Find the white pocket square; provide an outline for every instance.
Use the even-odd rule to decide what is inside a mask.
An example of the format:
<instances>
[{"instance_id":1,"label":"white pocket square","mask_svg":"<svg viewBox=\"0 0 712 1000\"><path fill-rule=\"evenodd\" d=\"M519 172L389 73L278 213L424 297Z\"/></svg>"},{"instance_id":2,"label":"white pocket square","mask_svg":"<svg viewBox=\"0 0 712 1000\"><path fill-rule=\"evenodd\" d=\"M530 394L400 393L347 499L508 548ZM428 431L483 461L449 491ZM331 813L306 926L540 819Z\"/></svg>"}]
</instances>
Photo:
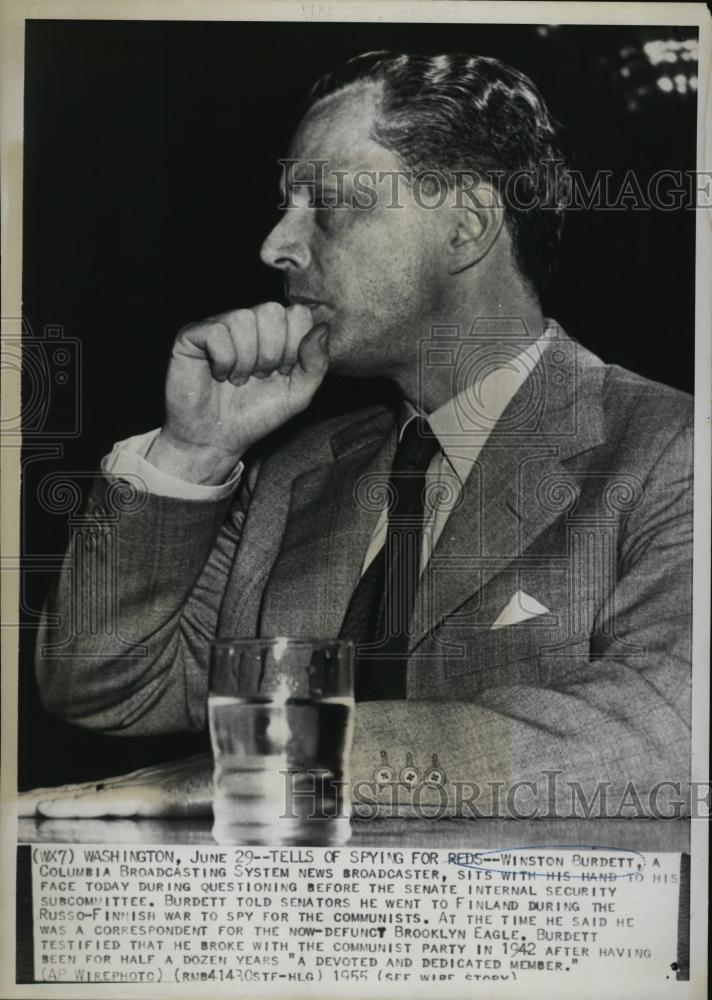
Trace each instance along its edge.
<instances>
[{"instance_id":1,"label":"white pocket square","mask_svg":"<svg viewBox=\"0 0 712 1000\"><path fill-rule=\"evenodd\" d=\"M516 624L540 615L550 613L548 609L534 598L519 589L511 598L491 627L495 629Z\"/></svg>"}]
</instances>

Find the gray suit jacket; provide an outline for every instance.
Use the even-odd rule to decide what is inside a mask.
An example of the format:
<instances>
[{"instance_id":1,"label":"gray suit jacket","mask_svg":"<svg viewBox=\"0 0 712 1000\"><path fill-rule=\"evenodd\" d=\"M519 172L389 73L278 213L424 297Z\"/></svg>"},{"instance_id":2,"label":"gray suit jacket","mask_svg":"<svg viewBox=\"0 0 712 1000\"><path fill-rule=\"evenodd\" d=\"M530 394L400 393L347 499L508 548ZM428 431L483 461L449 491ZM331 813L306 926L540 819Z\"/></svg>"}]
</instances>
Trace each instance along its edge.
<instances>
[{"instance_id":1,"label":"gray suit jacket","mask_svg":"<svg viewBox=\"0 0 712 1000\"><path fill-rule=\"evenodd\" d=\"M619 787L632 778L640 791L660 780L686 780L689 766L691 623L692 407L690 397L603 362L565 336L542 359L497 423L444 529L421 581L411 640L406 702L365 703L356 709L355 772L370 775L384 750L397 762L410 747L425 768L433 752L452 778L483 780L538 779L545 768L557 768L584 785L607 778ZM98 477L85 516L78 520L63 574L47 606L38 644L37 677L46 708L75 723L106 732L139 735L205 726L209 642L217 635L337 635L379 513L373 486L387 479L395 446L394 416L384 408L370 408L301 431L250 469L237 498L217 502L185 501L126 491L124 483ZM544 611L530 619L493 628L503 611L533 598Z\"/></svg>"}]
</instances>

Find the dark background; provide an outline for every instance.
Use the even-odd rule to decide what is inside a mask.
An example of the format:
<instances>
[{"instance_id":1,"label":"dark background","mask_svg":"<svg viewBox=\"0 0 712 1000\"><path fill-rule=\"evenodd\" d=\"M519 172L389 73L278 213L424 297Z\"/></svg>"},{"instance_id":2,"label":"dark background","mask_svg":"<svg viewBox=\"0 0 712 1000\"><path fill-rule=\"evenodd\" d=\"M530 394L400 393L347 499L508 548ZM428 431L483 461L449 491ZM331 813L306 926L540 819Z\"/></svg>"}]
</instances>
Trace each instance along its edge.
<instances>
[{"instance_id":1,"label":"dark background","mask_svg":"<svg viewBox=\"0 0 712 1000\"><path fill-rule=\"evenodd\" d=\"M688 86L662 90L657 78L696 73L694 62L652 64L642 48L649 40L695 38L696 29L670 28L284 23L201 23L34 21L27 25L24 153L23 308L31 338L41 346L44 327L55 324L79 342L81 358L71 349L71 384L81 385L80 414L53 383L43 426L25 440L23 493L25 570L23 574L20 680L20 787L94 778L196 750L204 738L181 736L138 740L98 737L49 718L38 704L32 667L37 616L68 535L67 516L49 512L35 500L41 479L51 472L88 473L116 440L161 424L164 369L174 334L184 322L281 296L281 277L261 265L257 250L276 217L277 158L284 156L307 90L318 75L357 52L381 48L431 52L460 50L500 57L532 76L557 119L565 125L574 165L590 180L597 169L613 171L613 190L631 168L643 183L657 170L695 170L696 93ZM545 312L598 355L658 380L691 391L694 359L694 212L629 209L569 213L560 265L544 303ZM318 418L389 393L385 385L327 380L308 417ZM59 455L49 445L51 434L78 428L81 434L57 438Z\"/></svg>"}]
</instances>

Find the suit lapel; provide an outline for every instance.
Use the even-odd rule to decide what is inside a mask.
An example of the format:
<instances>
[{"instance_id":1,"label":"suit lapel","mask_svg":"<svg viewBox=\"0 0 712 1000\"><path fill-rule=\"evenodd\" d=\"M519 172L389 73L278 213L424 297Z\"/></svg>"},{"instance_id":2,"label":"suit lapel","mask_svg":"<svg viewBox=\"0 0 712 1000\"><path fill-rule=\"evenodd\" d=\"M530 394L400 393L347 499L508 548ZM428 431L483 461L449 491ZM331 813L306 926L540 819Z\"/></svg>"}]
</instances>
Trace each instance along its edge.
<instances>
[{"instance_id":1,"label":"suit lapel","mask_svg":"<svg viewBox=\"0 0 712 1000\"><path fill-rule=\"evenodd\" d=\"M576 503L581 488L564 463L600 444L603 438L601 391L604 373L603 363L562 333L545 350L534 371L512 399L488 439L463 487L459 503L450 515L423 574L412 623L411 653L436 625L474 595L482 592L490 581L522 557L535 539Z\"/></svg>"},{"instance_id":2,"label":"suit lapel","mask_svg":"<svg viewBox=\"0 0 712 1000\"><path fill-rule=\"evenodd\" d=\"M289 511L279 554L266 588L261 617L261 631L263 635L280 634L334 636L338 634L350 598L359 578L362 564L383 503L382 485L387 483L395 447L395 425L391 411L382 410L355 422L332 437L332 459L295 477L289 500Z\"/></svg>"}]
</instances>

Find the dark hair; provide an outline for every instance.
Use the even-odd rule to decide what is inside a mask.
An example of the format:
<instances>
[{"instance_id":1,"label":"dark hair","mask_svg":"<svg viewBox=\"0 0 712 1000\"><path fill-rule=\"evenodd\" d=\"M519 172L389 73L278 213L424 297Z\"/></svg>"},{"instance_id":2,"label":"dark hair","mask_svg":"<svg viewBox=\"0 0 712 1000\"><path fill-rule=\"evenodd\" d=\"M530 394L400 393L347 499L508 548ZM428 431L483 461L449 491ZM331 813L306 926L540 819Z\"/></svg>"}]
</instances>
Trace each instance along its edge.
<instances>
[{"instance_id":1,"label":"dark hair","mask_svg":"<svg viewBox=\"0 0 712 1000\"><path fill-rule=\"evenodd\" d=\"M453 172L475 174L491 181L504 205L516 263L522 275L540 294L551 271L563 225L564 206L568 197L569 181L560 147L559 126L551 117L538 90L525 75L496 59L461 53L437 55L403 54L381 51L358 55L317 81L309 93L309 105L358 82L382 82L383 94L374 139L400 156L407 168L414 171L439 171L451 178Z\"/></svg>"}]
</instances>

